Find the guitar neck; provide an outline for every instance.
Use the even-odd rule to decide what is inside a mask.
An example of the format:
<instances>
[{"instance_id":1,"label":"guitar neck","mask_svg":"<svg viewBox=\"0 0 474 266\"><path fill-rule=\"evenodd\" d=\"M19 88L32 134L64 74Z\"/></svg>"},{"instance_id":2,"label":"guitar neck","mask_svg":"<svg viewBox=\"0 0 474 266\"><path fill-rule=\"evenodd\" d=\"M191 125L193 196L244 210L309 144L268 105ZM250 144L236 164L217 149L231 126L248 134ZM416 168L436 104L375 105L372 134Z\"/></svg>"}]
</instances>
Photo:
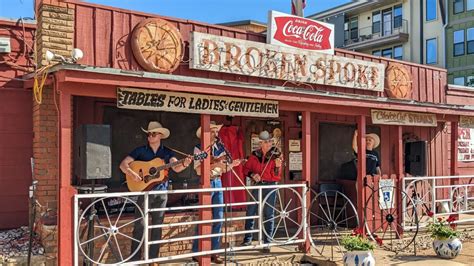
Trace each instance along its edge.
<instances>
[{"instance_id":1,"label":"guitar neck","mask_svg":"<svg viewBox=\"0 0 474 266\"><path fill-rule=\"evenodd\" d=\"M185 159L180 159L182 160L177 160L179 161L169 163L156 168L157 172L159 172L166 169L170 168L182 163Z\"/></svg>"}]
</instances>

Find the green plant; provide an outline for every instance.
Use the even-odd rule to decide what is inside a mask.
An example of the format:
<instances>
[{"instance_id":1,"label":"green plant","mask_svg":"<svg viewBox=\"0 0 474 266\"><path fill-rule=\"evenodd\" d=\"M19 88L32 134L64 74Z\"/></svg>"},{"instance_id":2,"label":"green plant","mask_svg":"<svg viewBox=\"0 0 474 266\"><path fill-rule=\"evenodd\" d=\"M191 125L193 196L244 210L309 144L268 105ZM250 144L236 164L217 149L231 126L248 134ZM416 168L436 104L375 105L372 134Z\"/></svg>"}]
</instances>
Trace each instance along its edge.
<instances>
[{"instance_id":1,"label":"green plant","mask_svg":"<svg viewBox=\"0 0 474 266\"><path fill-rule=\"evenodd\" d=\"M428 227L428 231L431 233L431 237L439 240L448 239L459 236L459 234L456 230L456 227L454 222L456 219L455 215L451 215L446 219L440 217L435 220L436 221L430 223ZM433 215L428 215L431 216Z\"/></svg>"},{"instance_id":2,"label":"green plant","mask_svg":"<svg viewBox=\"0 0 474 266\"><path fill-rule=\"evenodd\" d=\"M367 240L369 239L363 238L361 229L355 229L351 235L350 236L346 236L342 238L341 243L346 250L349 251L367 251L371 250L371 252L374 248L374 245Z\"/></svg>"}]
</instances>

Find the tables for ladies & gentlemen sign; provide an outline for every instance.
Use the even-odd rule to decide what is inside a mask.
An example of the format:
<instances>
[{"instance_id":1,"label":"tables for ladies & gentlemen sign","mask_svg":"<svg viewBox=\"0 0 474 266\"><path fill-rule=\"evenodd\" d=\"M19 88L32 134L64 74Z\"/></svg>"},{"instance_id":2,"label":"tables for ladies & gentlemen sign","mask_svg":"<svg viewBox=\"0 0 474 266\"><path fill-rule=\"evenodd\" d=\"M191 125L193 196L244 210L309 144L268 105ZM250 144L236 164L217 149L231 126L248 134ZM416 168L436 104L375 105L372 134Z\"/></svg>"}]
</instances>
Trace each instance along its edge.
<instances>
[{"instance_id":1,"label":"tables for ladies & gentlemen sign","mask_svg":"<svg viewBox=\"0 0 474 266\"><path fill-rule=\"evenodd\" d=\"M299 49L237 39L196 32L192 32L190 49L190 68L201 70L235 74L300 82L345 87L373 91L384 91L384 74L385 68L383 64L338 56L321 53L313 51Z\"/></svg>"},{"instance_id":2,"label":"tables for ladies & gentlemen sign","mask_svg":"<svg viewBox=\"0 0 474 266\"><path fill-rule=\"evenodd\" d=\"M117 107L119 108L140 110L161 111L192 113L219 114L224 115L247 116L254 117L279 117L279 106L277 101L262 100L219 96L198 94L184 93L165 91L128 88L117 88Z\"/></svg>"},{"instance_id":3,"label":"tables for ladies & gentlemen sign","mask_svg":"<svg viewBox=\"0 0 474 266\"><path fill-rule=\"evenodd\" d=\"M436 115L434 114L423 113L407 112L398 111L380 110L372 109L371 111L372 123L376 124L397 125L412 126L416 126L437 127L437 122Z\"/></svg>"}]
</instances>

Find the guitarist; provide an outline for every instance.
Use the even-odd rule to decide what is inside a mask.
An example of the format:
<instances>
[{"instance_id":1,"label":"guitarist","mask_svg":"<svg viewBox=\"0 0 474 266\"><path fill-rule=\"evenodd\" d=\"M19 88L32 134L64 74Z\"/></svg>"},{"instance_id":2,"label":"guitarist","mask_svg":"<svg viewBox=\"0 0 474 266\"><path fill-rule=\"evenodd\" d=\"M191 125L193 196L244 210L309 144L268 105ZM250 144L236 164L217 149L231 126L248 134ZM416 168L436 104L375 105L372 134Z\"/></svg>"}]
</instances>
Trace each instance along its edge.
<instances>
[{"instance_id":1,"label":"guitarist","mask_svg":"<svg viewBox=\"0 0 474 266\"><path fill-rule=\"evenodd\" d=\"M210 173L211 180L210 184L212 188L222 188L221 175L229 171L234 167L240 164L240 160L235 160L228 165L225 163L226 157L225 150L223 144L217 141L218 133L222 126L223 125L217 125L214 121L210 121L210 142L214 144L211 147L211 175ZM224 204L223 191L217 191L211 193L211 200L212 204ZM214 207L212 210L212 219L223 219L224 215L223 213L224 209L223 207ZM213 250L220 249L220 236L211 238L211 249ZM212 234L221 233L221 230L223 222L214 222L212 226ZM211 262L218 264L222 264L224 261L219 255L215 254L211 256ZM195 159L194 164L194 168L198 176L201 174L201 162ZM198 252L198 241L196 238L193 242L192 252ZM200 144L195 145L194 154L197 154L201 152ZM201 127L199 127L196 132L197 137L201 139ZM194 257L193 260L198 261Z\"/></svg>"},{"instance_id":2,"label":"guitarist","mask_svg":"<svg viewBox=\"0 0 474 266\"><path fill-rule=\"evenodd\" d=\"M138 147L122 160L120 167L121 171L125 174L131 175L137 181L141 181L142 179L139 174L135 172L130 168L130 164L134 161L149 161L158 157L168 163L177 161L173 151L161 144L161 140L169 137L170 131L162 126L158 121L150 121L147 129L142 129L147 135L148 144L144 146ZM158 195L149 195L149 208L162 208L166 207L167 199L167 194L162 194ZM160 211L158 212L151 212L152 224L157 225L163 223L164 215L164 211ZM143 232L143 224L139 222L134 223L133 238L136 239L141 239ZM187 158L182 163L171 168L176 172L180 172L187 168L192 162L192 158ZM151 237L150 241L161 240L162 228L154 228L151 233ZM154 258L158 256L159 248L159 244L150 245L149 252L149 258ZM168 182L166 181L155 186L150 190L167 190L168 186ZM132 240L132 245L131 250L133 251L137 249L139 243ZM137 252L132 259L134 261L140 259L141 252ZM142 206L144 198L139 196L138 205ZM135 212L135 218L140 217L140 213L137 209Z\"/></svg>"}]
</instances>

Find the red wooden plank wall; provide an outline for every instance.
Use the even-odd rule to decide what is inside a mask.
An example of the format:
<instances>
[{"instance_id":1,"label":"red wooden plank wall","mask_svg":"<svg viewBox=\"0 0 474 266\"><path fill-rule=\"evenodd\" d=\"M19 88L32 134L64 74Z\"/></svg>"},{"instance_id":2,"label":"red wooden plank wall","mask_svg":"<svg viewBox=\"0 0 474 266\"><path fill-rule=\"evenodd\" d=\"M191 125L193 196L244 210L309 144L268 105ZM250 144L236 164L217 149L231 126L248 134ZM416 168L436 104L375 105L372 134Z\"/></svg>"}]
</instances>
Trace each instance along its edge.
<instances>
[{"instance_id":1,"label":"red wooden plank wall","mask_svg":"<svg viewBox=\"0 0 474 266\"><path fill-rule=\"evenodd\" d=\"M129 70L142 70L133 57L129 42L131 33L136 25L141 21L153 15L85 3L76 3L76 17L75 46L83 50L85 56L80 63L102 67L111 67ZM247 32L238 29L167 17L160 17L169 21L179 29L185 43L185 55L182 65L172 74L210 78L224 80L234 80L272 85L283 85L284 81L212 72L190 70L188 66L190 33L194 31L259 42L265 42L265 35ZM413 94L413 100L424 102L446 103L446 70L404 62L412 76ZM391 62L400 62L398 61L344 50L336 49L336 54L341 56L382 63L387 65ZM322 89L327 91L387 97L386 92L375 92L339 87L326 86Z\"/></svg>"}]
</instances>

